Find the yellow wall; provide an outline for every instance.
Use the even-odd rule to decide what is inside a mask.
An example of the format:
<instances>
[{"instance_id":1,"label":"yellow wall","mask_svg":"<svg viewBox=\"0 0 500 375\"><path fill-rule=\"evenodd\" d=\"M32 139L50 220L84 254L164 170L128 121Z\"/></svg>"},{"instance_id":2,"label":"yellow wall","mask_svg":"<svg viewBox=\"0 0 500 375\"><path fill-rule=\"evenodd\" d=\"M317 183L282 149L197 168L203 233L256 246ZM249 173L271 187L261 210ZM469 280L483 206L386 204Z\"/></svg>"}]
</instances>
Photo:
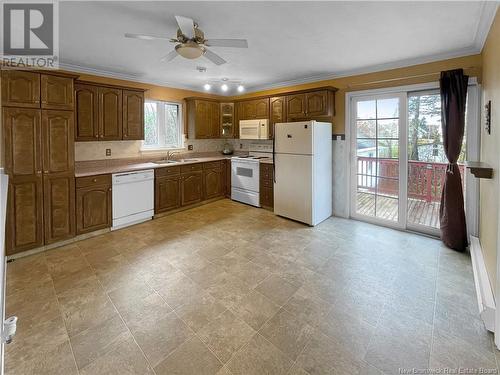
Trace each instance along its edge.
<instances>
[{"instance_id":1,"label":"yellow wall","mask_svg":"<svg viewBox=\"0 0 500 375\"><path fill-rule=\"evenodd\" d=\"M344 125L345 113L345 93L351 91L355 91L405 85L437 81L439 78L440 71L458 68L464 68L466 73L473 77L481 78L481 55L468 56L424 64L366 74L345 77L292 86L269 90L262 91L234 97L234 99L248 98L265 95L272 95L294 90L299 90L325 86L333 86L339 89L336 95L336 114L333 125L335 134L343 134L345 129Z\"/></svg>"},{"instance_id":2,"label":"yellow wall","mask_svg":"<svg viewBox=\"0 0 500 375\"><path fill-rule=\"evenodd\" d=\"M498 12L491 28L485 45L482 52L483 66L483 105L492 100L491 120L491 135L487 134L483 128L481 132L481 161L493 167L494 171L493 179L489 180L481 179L480 184L480 240L491 284L494 288L496 280L496 264L498 235L499 199L500 191L499 187L500 129L500 12ZM484 124L484 112L481 123Z\"/></svg>"}]
</instances>

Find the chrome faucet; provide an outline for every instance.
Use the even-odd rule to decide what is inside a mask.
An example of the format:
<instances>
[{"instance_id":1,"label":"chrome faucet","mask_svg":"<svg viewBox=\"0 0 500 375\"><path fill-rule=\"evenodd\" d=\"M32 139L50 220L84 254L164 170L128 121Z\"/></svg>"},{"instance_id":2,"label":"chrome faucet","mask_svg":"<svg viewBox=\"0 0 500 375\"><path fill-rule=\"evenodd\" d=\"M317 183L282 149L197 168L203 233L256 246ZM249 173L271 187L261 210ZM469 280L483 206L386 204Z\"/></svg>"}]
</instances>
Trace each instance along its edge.
<instances>
[{"instance_id":1,"label":"chrome faucet","mask_svg":"<svg viewBox=\"0 0 500 375\"><path fill-rule=\"evenodd\" d=\"M171 158L175 155L180 153L176 151L172 151L168 150L166 154L165 160L167 160L167 161L171 159Z\"/></svg>"}]
</instances>

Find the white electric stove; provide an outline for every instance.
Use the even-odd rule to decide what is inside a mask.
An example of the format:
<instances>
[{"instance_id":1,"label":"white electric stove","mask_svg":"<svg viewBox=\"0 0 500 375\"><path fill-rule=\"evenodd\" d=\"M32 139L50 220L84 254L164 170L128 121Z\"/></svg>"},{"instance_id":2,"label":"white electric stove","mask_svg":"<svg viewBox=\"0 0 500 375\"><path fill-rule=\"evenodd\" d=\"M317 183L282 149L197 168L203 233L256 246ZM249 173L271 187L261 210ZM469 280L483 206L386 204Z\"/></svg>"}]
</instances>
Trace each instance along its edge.
<instances>
[{"instance_id":1,"label":"white electric stove","mask_svg":"<svg viewBox=\"0 0 500 375\"><path fill-rule=\"evenodd\" d=\"M268 143L262 144L255 143L249 146L249 155L231 157L231 199L255 206L260 208L260 162L264 159L272 159L273 145Z\"/></svg>"}]
</instances>

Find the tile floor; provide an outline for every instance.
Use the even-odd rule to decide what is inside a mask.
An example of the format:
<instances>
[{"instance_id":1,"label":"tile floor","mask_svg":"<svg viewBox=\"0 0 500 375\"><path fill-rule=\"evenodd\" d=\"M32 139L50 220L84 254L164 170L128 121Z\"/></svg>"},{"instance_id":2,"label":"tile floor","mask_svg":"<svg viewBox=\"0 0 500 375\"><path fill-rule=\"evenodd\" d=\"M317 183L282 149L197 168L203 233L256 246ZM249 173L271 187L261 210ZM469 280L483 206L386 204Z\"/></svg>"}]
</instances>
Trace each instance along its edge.
<instances>
[{"instance_id":1,"label":"tile floor","mask_svg":"<svg viewBox=\"0 0 500 375\"><path fill-rule=\"evenodd\" d=\"M7 313L19 316L18 333L6 352L7 374L89 375L94 374L295 374L398 374L400 369L450 368L497 368L497 358L491 339L478 317L469 256L445 249L439 241L344 219L332 218L313 229L276 216L272 212L222 200L211 204L8 263L7 275Z\"/></svg>"}]
</instances>

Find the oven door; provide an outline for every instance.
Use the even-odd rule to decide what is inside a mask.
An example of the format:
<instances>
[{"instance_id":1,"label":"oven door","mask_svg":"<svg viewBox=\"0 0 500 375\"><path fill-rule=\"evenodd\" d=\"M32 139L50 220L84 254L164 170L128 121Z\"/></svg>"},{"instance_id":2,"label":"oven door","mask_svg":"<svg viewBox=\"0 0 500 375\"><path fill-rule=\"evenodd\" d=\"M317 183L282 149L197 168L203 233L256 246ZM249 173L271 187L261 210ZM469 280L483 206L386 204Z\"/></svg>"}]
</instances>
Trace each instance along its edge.
<instances>
[{"instance_id":1,"label":"oven door","mask_svg":"<svg viewBox=\"0 0 500 375\"><path fill-rule=\"evenodd\" d=\"M256 160L237 160L233 159L231 162L231 186L240 189L245 190L249 190L255 192L259 192L259 162Z\"/></svg>"}]
</instances>

